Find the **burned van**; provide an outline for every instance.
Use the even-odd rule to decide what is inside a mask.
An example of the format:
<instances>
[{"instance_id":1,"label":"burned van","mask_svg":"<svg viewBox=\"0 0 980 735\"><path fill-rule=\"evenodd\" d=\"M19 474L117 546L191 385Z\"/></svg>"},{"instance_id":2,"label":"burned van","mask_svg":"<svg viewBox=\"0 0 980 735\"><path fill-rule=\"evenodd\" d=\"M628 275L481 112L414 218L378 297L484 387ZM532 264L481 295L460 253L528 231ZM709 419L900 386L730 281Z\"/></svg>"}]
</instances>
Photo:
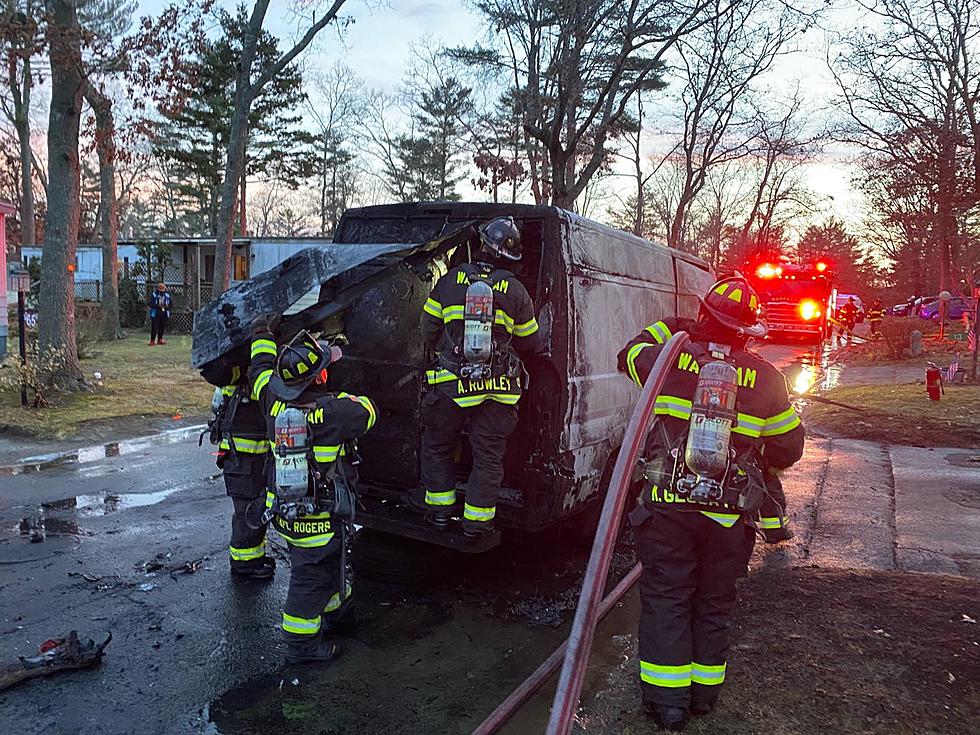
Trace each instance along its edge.
<instances>
[{"instance_id":1,"label":"burned van","mask_svg":"<svg viewBox=\"0 0 980 735\"><path fill-rule=\"evenodd\" d=\"M523 259L511 267L533 299L539 324L548 336L550 355L527 360L531 383L519 404L519 425L511 438L505 460L504 488L498 503L497 529L536 531L579 513L598 493L604 472L609 473L636 397L636 389L616 371L616 353L640 328L665 315L696 315L698 299L712 283L712 273L704 261L550 206L451 203L422 203L348 209L340 221L334 240L339 246L434 242L465 225L512 215L522 232ZM474 550L487 547L483 540L474 547L460 535L435 531L403 501L406 493L420 487L421 400L428 387L423 375L428 364L420 333L421 310L437 277L468 256L462 242L413 267L394 267L346 306L337 329L346 336L345 359L331 369L337 388L370 396L380 408L378 424L360 443L363 511L358 522L374 529L429 542ZM380 267L377 259L351 269L333 286L343 288L344 279L364 282L366 269L374 274ZM463 490L471 461L470 448L464 437L458 452L459 489Z\"/></svg>"}]
</instances>

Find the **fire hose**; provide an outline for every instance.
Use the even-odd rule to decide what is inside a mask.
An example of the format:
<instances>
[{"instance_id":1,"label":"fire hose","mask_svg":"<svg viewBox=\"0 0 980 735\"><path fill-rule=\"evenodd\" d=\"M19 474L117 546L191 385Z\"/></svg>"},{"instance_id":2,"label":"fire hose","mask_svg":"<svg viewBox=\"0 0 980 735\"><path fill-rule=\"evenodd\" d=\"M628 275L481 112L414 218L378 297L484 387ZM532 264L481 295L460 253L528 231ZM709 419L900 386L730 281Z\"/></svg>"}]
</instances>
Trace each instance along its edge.
<instances>
[{"instance_id":1,"label":"fire hose","mask_svg":"<svg viewBox=\"0 0 980 735\"><path fill-rule=\"evenodd\" d=\"M563 664L547 729L548 735L567 735L570 731L581 690L597 622L640 577L638 564L605 599L600 598L606 583L623 511L635 467L653 417L656 398L662 389L670 365L674 364L688 340L687 332L678 332L665 344L647 378L627 426L605 498L571 631L567 640L480 725L474 731L474 735L489 735L498 731L514 713L549 677L558 666L564 648Z\"/></svg>"}]
</instances>

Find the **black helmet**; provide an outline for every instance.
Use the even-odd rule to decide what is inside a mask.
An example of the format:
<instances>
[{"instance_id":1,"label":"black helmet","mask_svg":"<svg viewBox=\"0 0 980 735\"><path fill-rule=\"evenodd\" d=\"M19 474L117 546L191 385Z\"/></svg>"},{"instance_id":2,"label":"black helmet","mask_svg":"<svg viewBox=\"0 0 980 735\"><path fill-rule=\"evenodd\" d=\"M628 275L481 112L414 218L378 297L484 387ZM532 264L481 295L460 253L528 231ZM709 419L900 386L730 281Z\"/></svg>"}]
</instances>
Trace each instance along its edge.
<instances>
[{"instance_id":1,"label":"black helmet","mask_svg":"<svg viewBox=\"0 0 980 735\"><path fill-rule=\"evenodd\" d=\"M521 233L512 217L500 217L492 220L479 228L479 232L481 243L486 249L499 256L512 261L519 261L522 256Z\"/></svg>"},{"instance_id":2,"label":"black helmet","mask_svg":"<svg viewBox=\"0 0 980 735\"><path fill-rule=\"evenodd\" d=\"M745 336L761 338L767 334L768 328L760 317L761 305L757 294L744 277L736 273L735 276L724 278L713 285L708 293L701 301L703 310L723 326Z\"/></svg>"},{"instance_id":3,"label":"black helmet","mask_svg":"<svg viewBox=\"0 0 980 735\"><path fill-rule=\"evenodd\" d=\"M341 359L342 353L339 347L326 345L318 341L308 332L304 330L299 333L279 351L274 373L270 380L270 388L276 397L287 401L297 398L315 380L319 378L321 383L326 379L325 373L327 366Z\"/></svg>"}]
</instances>

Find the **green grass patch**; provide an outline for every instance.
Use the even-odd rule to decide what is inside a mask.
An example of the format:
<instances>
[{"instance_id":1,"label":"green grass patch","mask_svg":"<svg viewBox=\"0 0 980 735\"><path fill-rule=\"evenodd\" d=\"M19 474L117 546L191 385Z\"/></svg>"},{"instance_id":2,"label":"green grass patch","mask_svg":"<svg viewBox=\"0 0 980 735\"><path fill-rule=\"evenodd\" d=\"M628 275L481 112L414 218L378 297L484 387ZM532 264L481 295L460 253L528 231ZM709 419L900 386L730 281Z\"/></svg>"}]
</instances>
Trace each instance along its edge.
<instances>
[{"instance_id":1,"label":"green grass patch","mask_svg":"<svg viewBox=\"0 0 980 735\"><path fill-rule=\"evenodd\" d=\"M20 407L19 390L9 389L0 392L0 426L17 433L44 438L73 438L107 425L136 417L163 418L205 415L208 411L213 389L189 366L191 337L175 334L163 345L148 347L146 336L132 337L114 342L97 343L91 346L91 354L80 361L86 381L95 382L94 373L101 372L103 386L76 393L53 393L48 395L50 407L38 409Z\"/></svg>"},{"instance_id":2,"label":"green grass patch","mask_svg":"<svg viewBox=\"0 0 980 735\"><path fill-rule=\"evenodd\" d=\"M922 384L902 384L841 387L825 392L820 396L863 409L859 412L809 401L803 414L806 425L833 435L888 443L924 446L980 447L980 385L947 385L941 401L930 401Z\"/></svg>"}]
</instances>

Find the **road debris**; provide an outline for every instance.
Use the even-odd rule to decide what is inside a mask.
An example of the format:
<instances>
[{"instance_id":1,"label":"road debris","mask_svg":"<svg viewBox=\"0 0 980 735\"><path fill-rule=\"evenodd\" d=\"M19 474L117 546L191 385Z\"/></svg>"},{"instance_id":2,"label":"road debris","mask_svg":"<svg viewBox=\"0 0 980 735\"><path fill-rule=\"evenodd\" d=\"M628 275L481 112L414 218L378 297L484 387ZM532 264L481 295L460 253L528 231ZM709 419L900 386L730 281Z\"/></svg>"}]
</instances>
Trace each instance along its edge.
<instances>
[{"instance_id":1,"label":"road debris","mask_svg":"<svg viewBox=\"0 0 980 735\"><path fill-rule=\"evenodd\" d=\"M79 639L77 631L73 630L66 637L46 640L39 646L38 655L29 657L19 657L19 663L0 668L0 692L33 678L47 676L65 671L94 667L100 662L105 648L112 640L111 631L101 644L96 644L94 640L89 639L83 643Z\"/></svg>"}]
</instances>

